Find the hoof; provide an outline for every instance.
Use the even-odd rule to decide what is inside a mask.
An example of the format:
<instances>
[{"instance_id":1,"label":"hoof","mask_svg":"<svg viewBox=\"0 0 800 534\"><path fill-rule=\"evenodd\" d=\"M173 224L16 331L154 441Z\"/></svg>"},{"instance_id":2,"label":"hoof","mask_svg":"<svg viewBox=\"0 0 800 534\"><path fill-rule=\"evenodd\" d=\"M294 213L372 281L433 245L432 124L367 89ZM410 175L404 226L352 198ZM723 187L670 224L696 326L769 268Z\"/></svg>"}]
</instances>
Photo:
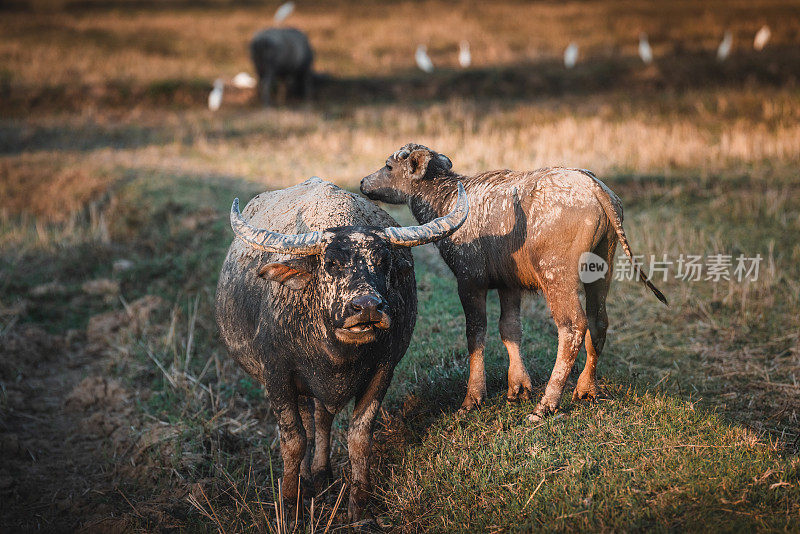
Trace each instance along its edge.
<instances>
[{"instance_id":1,"label":"hoof","mask_svg":"<svg viewBox=\"0 0 800 534\"><path fill-rule=\"evenodd\" d=\"M540 403L538 403L533 413L529 414L527 420L531 423L539 423L543 421L546 417L552 415L556 413L557 408L548 406Z\"/></svg>"},{"instance_id":2,"label":"hoof","mask_svg":"<svg viewBox=\"0 0 800 534\"><path fill-rule=\"evenodd\" d=\"M531 413L533 414L529 414L527 418L528 422L533 423L538 423L542 421L543 421L543 416L540 415L535 413Z\"/></svg>"},{"instance_id":3,"label":"hoof","mask_svg":"<svg viewBox=\"0 0 800 534\"><path fill-rule=\"evenodd\" d=\"M579 392L577 388L573 393L572 398L572 402L586 401L590 403L595 403L600 397L599 393L596 390L592 391L585 391Z\"/></svg>"},{"instance_id":4,"label":"hoof","mask_svg":"<svg viewBox=\"0 0 800 534\"><path fill-rule=\"evenodd\" d=\"M514 388L509 388L507 395L507 401L511 403L515 403L529 401L531 397L531 388L523 385L519 385Z\"/></svg>"},{"instance_id":5,"label":"hoof","mask_svg":"<svg viewBox=\"0 0 800 534\"><path fill-rule=\"evenodd\" d=\"M332 469L329 466L328 468L312 473L312 480L313 494L318 495L330 485L334 480Z\"/></svg>"},{"instance_id":6,"label":"hoof","mask_svg":"<svg viewBox=\"0 0 800 534\"><path fill-rule=\"evenodd\" d=\"M383 530L377 522L372 518L367 518L349 525L350 529L356 532L373 533L382 532Z\"/></svg>"},{"instance_id":7,"label":"hoof","mask_svg":"<svg viewBox=\"0 0 800 534\"><path fill-rule=\"evenodd\" d=\"M482 399L480 400L473 399L472 397L468 396L463 402L461 406L456 413L459 415L464 415L479 407L482 403Z\"/></svg>"},{"instance_id":8,"label":"hoof","mask_svg":"<svg viewBox=\"0 0 800 534\"><path fill-rule=\"evenodd\" d=\"M573 402L584 400L588 400L590 402L595 402L600 396L596 381L584 381L579 379L572 396Z\"/></svg>"}]
</instances>

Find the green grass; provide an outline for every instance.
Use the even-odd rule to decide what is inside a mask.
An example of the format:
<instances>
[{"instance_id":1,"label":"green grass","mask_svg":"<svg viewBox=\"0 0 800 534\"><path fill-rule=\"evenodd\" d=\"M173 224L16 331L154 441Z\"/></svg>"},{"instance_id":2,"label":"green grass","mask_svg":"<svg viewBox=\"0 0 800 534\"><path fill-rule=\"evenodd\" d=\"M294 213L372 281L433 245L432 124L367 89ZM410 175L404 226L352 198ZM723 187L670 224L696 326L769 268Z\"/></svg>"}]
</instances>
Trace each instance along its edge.
<instances>
[{"instance_id":1,"label":"green grass","mask_svg":"<svg viewBox=\"0 0 800 534\"><path fill-rule=\"evenodd\" d=\"M376 434L375 455L376 508L383 525L399 531L590 530L699 530L712 523L717 531L799 528L800 462L796 456L779 453L774 446L693 394L655 384L657 367L635 379L616 355L627 347L611 341L600 365L607 397L595 405L572 404L566 394L560 414L536 426L526 421L533 404L510 405L504 400L506 356L495 329L500 310L495 295L489 296L489 336L486 353L490 399L474 414L456 416L467 375L462 313L453 279L432 247L415 250L420 313L412 345L396 372ZM147 503L158 487L203 487L209 501L202 504L233 530L265 530L273 520L272 490L281 471L274 426L259 386L228 362L211 323L213 294L217 272L231 237L224 215L233 194L245 198L257 190L250 184L215 177L200 179L161 174L128 176L112 187L107 215L110 243L75 234L70 243L26 251L16 260L11 246L3 258L18 266L4 282L8 299L22 298L44 277L64 283L71 304L82 303L80 310L42 299L19 319L48 326L54 333L84 326L89 316L109 307L101 298L88 302L79 290L82 282L99 277L117 277L127 300L154 293L175 304L171 314L162 312L148 329L124 339L126 357L113 370L131 389L143 392L137 409L146 420L163 421L178 432L141 450L136 460L152 467L149 477L121 483L127 497ZM554 359L555 331L540 300L526 302L523 347L526 362L540 395ZM159 509L191 530L215 524L179 499ZM347 479L344 415L335 424L334 462L340 475ZM185 348L195 302L199 319L191 332L196 348L187 366ZM664 214L693 213L694 204L687 202L662 205ZM117 275L109 266L117 256L133 260L133 269ZM161 522L147 514L128 519L139 528L156 528ZM632 218L639 224L658 224L659 216L646 209ZM330 515L338 486L316 504ZM401 222L411 222L407 211L392 209ZM175 384L156 367L153 358L169 370ZM619 284L618 291L639 292L638 287ZM741 233L742 247L749 247L748 232ZM718 218L709 216L708 228L721 224ZM637 295L657 312L658 303ZM197 227L181 223L198 216ZM180 376L199 378L199 387ZM655 348L657 358L668 354ZM174 322L177 333L167 333Z\"/></svg>"}]
</instances>

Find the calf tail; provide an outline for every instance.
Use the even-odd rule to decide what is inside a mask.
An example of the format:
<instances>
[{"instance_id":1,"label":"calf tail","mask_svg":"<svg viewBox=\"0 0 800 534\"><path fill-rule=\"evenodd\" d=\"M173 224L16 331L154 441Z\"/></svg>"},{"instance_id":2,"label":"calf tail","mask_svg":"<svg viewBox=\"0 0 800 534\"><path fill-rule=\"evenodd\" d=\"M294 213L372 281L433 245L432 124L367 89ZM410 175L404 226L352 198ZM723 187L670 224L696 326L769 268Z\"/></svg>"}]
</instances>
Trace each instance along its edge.
<instances>
[{"instance_id":1,"label":"calf tail","mask_svg":"<svg viewBox=\"0 0 800 534\"><path fill-rule=\"evenodd\" d=\"M600 181L590 171L584 170L579 170L591 178L595 188L595 195L615 230L622 248L628 257L637 272L640 279L653 293L663 304L668 305L668 301L661 292L650 280L634 257L628 242L622 223L622 218L613 203L608 191Z\"/></svg>"}]
</instances>

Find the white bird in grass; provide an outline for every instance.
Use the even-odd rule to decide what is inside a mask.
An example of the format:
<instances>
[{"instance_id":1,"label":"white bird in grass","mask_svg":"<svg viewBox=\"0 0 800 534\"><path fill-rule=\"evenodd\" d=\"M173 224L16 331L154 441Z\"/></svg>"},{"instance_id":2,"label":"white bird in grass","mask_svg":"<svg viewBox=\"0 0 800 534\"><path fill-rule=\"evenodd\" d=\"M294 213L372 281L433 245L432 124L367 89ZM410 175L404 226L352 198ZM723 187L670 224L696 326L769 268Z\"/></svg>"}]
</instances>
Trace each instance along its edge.
<instances>
[{"instance_id":1,"label":"white bird in grass","mask_svg":"<svg viewBox=\"0 0 800 534\"><path fill-rule=\"evenodd\" d=\"M278 7L274 15L274 20L276 24L279 24L287 18L294 10L295 6L294 2L290 1L284 3Z\"/></svg>"},{"instance_id":2,"label":"white bird in grass","mask_svg":"<svg viewBox=\"0 0 800 534\"><path fill-rule=\"evenodd\" d=\"M246 72L239 72L232 80L232 86L242 89L250 89L255 88L257 84L257 80Z\"/></svg>"},{"instance_id":3,"label":"white bird in grass","mask_svg":"<svg viewBox=\"0 0 800 534\"><path fill-rule=\"evenodd\" d=\"M638 51L641 58L644 63L648 64L652 63L653 59L653 54L652 49L649 43L648 38L646 33L642 32L639 37L639 44Z\"/></svg>"},{"instance_id":4,"label":"white bird in grass","mask_svg":"<svg viewBox=\"0 0 800 534\"><path fill-rule=\"evenodd\" d=\"M415 55L415 59L417 64L420 69L427 73L433 72L434 68L433 62L431 60L426 51L426 45L419 45L416 51Z\"/></svg>"},{"instance_id":5,"label":"white bird in grass","mask_svg":"<svg viewBox=\"0 0 800 534\"><path fill-rule=\"evenodd\" d=\"M718 61L724 61L729 55L731 51L733 42L733 37L732 32L729 30L725 32L725 33L723 38L718 47L717 53L717 57Z\"/></svg>"},{"instance_id":6,"label":"white bird in grass","mask_svg":"<svg viewBox=\"0 0 800 534\"><path fill-rule=\"evenodd\" d=\"M768 26L764 25L758 31L755 36L753 45L754 49L758 51L762 50L769 40L771 36L771 32Z\"/></svg>"},{"instance_id":7,"label":"white bird in grass","mask_svg":"<svg viewBox=\"0 0 800 534\"><path fill-rule=\"evenodd\" d=\"M579 52L579 48L576 42L571 42L566 48L564 52L564 64L567 69L571 69L576 65L578 58Z\"/></svg>"},{"instance_id":8,"label":"white bird in grass","mask_svg":"<svg viewBox=\"0 0 800 534\"><path fill-rule=\"evenodd\" d=\"M224 87L225 83L223 79L219 78L213 83L213 88L209 95L208 100L208 106L211 111L217 111L220 107L222 102Z\"/></svg>"},{"instance_id":9,"label":"white bird in grass","mask_svg":"<svg viewBox=\"0 0 800 534\"><path fill-rule=\"evenodd\" d=\"M468 68L471 64L471 55L468 41L464 40L460 44L460 48L458 58L459 63L462 68Z\"/></svg>"}]
</instances>

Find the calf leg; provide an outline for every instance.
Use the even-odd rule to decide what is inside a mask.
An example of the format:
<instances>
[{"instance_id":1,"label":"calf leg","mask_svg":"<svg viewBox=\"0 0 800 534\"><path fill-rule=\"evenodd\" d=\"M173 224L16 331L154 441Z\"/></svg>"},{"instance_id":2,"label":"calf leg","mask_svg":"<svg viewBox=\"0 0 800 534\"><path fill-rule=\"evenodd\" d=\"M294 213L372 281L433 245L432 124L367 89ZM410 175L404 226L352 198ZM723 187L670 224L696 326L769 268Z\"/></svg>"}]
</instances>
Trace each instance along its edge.
<instances>
[{"instance_id":1,"label":"calf leg","mask_svg":"<svg viewBox=\"0 0 800 534\"><path fill-rule=\"evenodd\" d=\"M393 370L385 367L380 367L362 395L356 401L348 433L348 449L352 473L352 486L350 491L348 513L351 521L355 522L365 519L371 519L370 513L364 510L369 500L371 490L369 460L371 450L372 432L375 419L384 396L390 382Z\"/></svg>"},{"instance_id":2,"label":"calf leg","mask_svg":"<svg viewBox=\"0 0 800 534\"><path fill-rule=\"evenodd\" d=\"M507 400L513 402L521 400L529 400L532 386L531 381L520 355L521 327L520 316L520 306L521 294L519 289L515 288L498 290L501 308L501 313L499 323L499 329L502 341L508 353L509 359Z\"/></svg>"},{"instance_id":3,"label":"calf leg","mask_svg":"<svg viewBox=\"0 0 800 534\"><path fill-rule=\"evenodd\" d=\"M459 411L463 413L471 410L481 404L486 394L486 384L484 360L484 354L486 327L486 289L459 284L458 290L465 316L467 342L469 354L469 364L470 368L466 396Z\"/></svg>"},{"instance_id":4,"label":"calf leg","mask_svg":"<svg viewBox=\"0 0 800 534\"><path fill-rule=\"evenodd\" d=\"M598 389L596 377L596 368L598 359L605 342L608 320L605 303L609 281L605 278L593 283L585 285L586 303L586 311L588 328L585 339L586 356L586 364L579 378L573 394L573 400L589 399L593 401L598 395Z\"/></svg>"},{"instance_id":5,"label":"calf leg","mask_svg":"<svg viewBox=\"0 0 800 534\"><path fill-rule=\"evenodd\" d=\"M605 343L608 321L606 309L606 299L613 275L613 260L616 247L616 236L610 229L608 234L592 252L604 258L610 267L603 278L589 284L584 284L586 300L586 313L588 324L585 343L587 357L584 369L579 377L573 396L574 401L585 399L595 399L598 395L598 389L596 377L596 366Z\"/></svg>"},{"instance_id":6,"label":"calf leg","mask_svg":"<svg viewBox=\"0 0 800 534\"><path fill-rule=\"evenodd\" d=\"M315 434L315 447L313 461L311 468L312 478L314 485L315 491L319 492L323 490L325 485L334 479L330 463L330 435L331 427L334 415L329 412L320 401L316 401L315 418L316 433Z\"/></svg>"},{"instance_id":7,"label":"calf leg","mask_svg":"<svg viewBox=\"0 0 800 534\"><path fill-rule=\"evenodd\" d=\"M533 422L540 420L545 416L556 411L568 377L584 339L587 326L587 320L578 297L578 283L576 279L572 285L562 285L546 293L547 299L556 324L558 328L558 350L555 364L543 396L539 402L530 418Z\"/></svg>"}]
</instances>

